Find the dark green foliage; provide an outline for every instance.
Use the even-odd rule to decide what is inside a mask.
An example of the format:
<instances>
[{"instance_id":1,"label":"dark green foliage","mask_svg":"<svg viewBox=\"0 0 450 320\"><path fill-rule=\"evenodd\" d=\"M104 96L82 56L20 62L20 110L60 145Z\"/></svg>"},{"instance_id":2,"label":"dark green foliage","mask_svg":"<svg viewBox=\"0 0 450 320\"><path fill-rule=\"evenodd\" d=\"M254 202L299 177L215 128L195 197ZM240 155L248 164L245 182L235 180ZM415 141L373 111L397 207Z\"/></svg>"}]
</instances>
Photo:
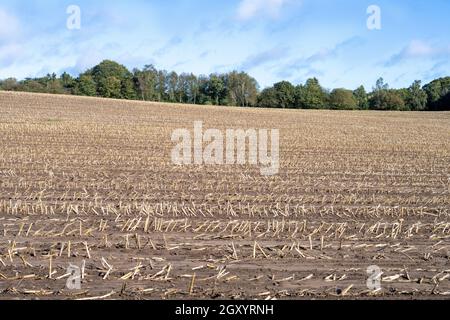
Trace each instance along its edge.
<instances>
[{"instance_id":1,"label":"dark green foliage","mask_svg":"<svg viewBox=\"0 0 450 320\"><path fill-rule=\"evenodd\" d=\"M331 108L337 110L352 110L357 109L358 105L358 102L354 96L352 91L344 89L335 89L331 92L330 97L330 99L329 103Z\"/></svg>"},{"instance_id":2,"label":"dark green foliage","mask_svg":"<svg viewBox=\"0 0 450 320\"><path fill-rule=\"evenodd\" d=\"M425 86L424 85L424 89L427 94L428 98L428 104L429 110L437 110L435 111L444 110L450 110L450 105L448 102L448 96L450 92L450 77L444 77L446 78L441 78L433 81Z\"/></svg>"},{"instance_id":3,"label":"dark green foliage","mask_svg":"<svg viewBox=\"0 0 450 320\"><path fill-rule=\"evenodd\" d=\"M259 96L257 100L258 107L271 108L296 108L296 88L290 82L286 81L281 81L283 82L276 83L273 87L264 89Z\"/></svg>"},{"instance_id":4,"label":"dark green foliage","mask_svg":"<svg viewBox=\"0 0 450 320\"><path fill-rule=\"evenodd\" d=\"M305 109L323 109L327 108L328 98L327 92L322 88L317 78L307 79L305 86L298 86L296 92L296 106Z\"/></svg>"},{"instance_id":5,"label":"dark green foliage","mask_svg":"<svg viewBox=\"0 0 450 320\"><path fill-rule=\"evenodd\" d=\"M74 94L78 95L89 96L96 96L97 92L97 87L95 82L92 76L87 74L82 74L77 80L74 89Z\"/></svg>"},{"instance_id":6,"label":"dark green foliage","mask_svg":"<svg viewBox=\"0 0 450 320\"><path fill-rule=\"evenodd\" d=\"M376 85L373 89L373 91L371 97L370 96L369 103L370 109L375 110L387 110L386 103L386 98L389 87L387 83L386 85L383 78L379 78L376 83Z\"/></svg>"},{"instance_id":7,"label":"dark green foliage","mask_svg":"<svg viewBox=\"0 0 450 320\"><path fill-rule=\"evenodd\" d=\"M409 106L410 110L417 111L422 111L426 109L427 105L428 97L425 91L422 89L421 82L421 81L416 80L408 89L408 94L406 100L407 106Z\"/></svg>"},{"instance_id":8,"label":"dark green foliage","mask_svg":"<svg viewBox=\"0 0 450 320\"><path fill-rule=\"evenodd\" d=\"M365 89L364 86L359 86L353 93L353 94L357 102L358 109L363 110L368 110L369 108L369 99Z\"/></svg>"},{"instance_id":9,"label":"dark green foliage","mask_svg":"<svg viewBox=\"0 0 450 320\"><path fill-rule=\"evenodd\" d=\"M386 110L407 111L408 109L406 107L405 102L402 96L402 93L395 90L389 90L386 95L385 98L385 103L386 107L385 110Z\"/></svg>"},{"instance_id":10,"label":"dark green foliage","mask_svg":"<svg viewBox=\"0 0 450 320\"><path fill-rule=\"evenodd\" d=\"M440 99L440 104L438 108L440 109L437 109L443 111L446 110L450 110L450 92L445 95L445 96Z\"/></svg>"},{"instance_id":11,"label":"dark green foliage","mask_svg":"<svg viewBox=\"0 0 450 320\"><path fill-rule=\"evenodd\" d=\"M101 97L123 99L131 99L136 98L133 79L133 75L128 71L126 67L110 60L105 60L91 70L88 70L84 75L91 75L93 78L96 85L97 95Z\"/></svg>"},{"instance_id":12,"label":"dark green foliage","mask_svg":"<svg viewBox=\"0 0 450 320\"><path fill-rule=\"evenodd\" d=\"M422 88L420 81L416 81L408 88L390 89L381 77L371 93L367 93L362 85L354 91L343 89L334 89L330 93L322 87L316 78L308 79L305 84L295 86L287 81L281 81L259 92L258 82L245 72L234 71L224 74L212 74L208 76L199 76L189 73L179 74L156 69L153 65L146 65L142 70L134 69L132 73L124 66L114 61L106 60L75 78L65 72L59 78L55 73L39 78L28 78L21 81L11 78L0 81L0 90L69 94L124 99L135 99L150 101L212 105L222 105L247 107L317 109L358 110L395 110L399 111L450 110L450 77L441 78L433 81Z\"/></svg>"},{"instance_id":13,"label":"dark green foliage","mask_svg":"<svg viewBox=\"0 0 450 320\"><path fill-rule=\"evenodd\" d=\"M276 88L270 87L272 88L267 88L262 91L258 97L257 103L258 107L265 108L278 108L278 100L277 93L275 89Z\"/></svg>"},{"instance_id":14,"label":"dark green foliage","mask_svg":"<svg viewBox=\"0 0 450 320\"><path fill-rule=\"evenodd\" d=\"M215 74L212 74L209 78L209 80L206 85L204 89L207 96L211 97L212 102L216 105L219 105L221 100L226 97L226 93L225 84L222 77L219 76Z\"/></svg>"},{"instance_id":15,"label":"dark green foliage","mask_svg":"<svg viewBox=\"0 0 450 320\"><path fill-rule=\"evenodd\" d=\"M274 88L276 93L277 105L278 108L295 108L295 98L296 90L295 88L290 82L286 81L281 81L283 82L275 83Z\"/></svg>"},{"instance_id":16,"label":"dark green foliage","mask_svg":"<svg viewBox=\"0 0 450 320\"><path fill-rule=\"evenodd\" d=\"M403 111L408 109L405 104L405 99L409 92L405 89L396 90L394 89L389 89L388 84L384 83L384 78L378 79L375 87L369 100L370 109L375 110L384 110L399 111Z\"/></svg>"},{"instance_id":17,"label":"dark green foliage","mask_svg":"<svg viewBox=\"0 0 450 320\"><path fill-rule=\"evenodd\" d=\"M273 87L263 90L258 99L258 107L283 108L321 109L326 108L328 103L328 94L320 85L319 81L315 78L312 79L308 79L304 86L300 85L296 87L289 82L283 81L275 84Z\"/></svg>"},{"instance_id":18,"label":"dark green foliage","mask_svg":"<svg viewBox=\"0 0 450 320\"><path fill-rule=\"evenodd\" d=\"M399 89L393 89L389 90L392 96L396 96L400 98L402 102L399 101L395 104L397 105L397 109L393 109L393 110L400 111L411 111L411 107L408 103L409 100L411 95L410 96L410 91L406 88L403 88Z\"/></svg>"},{"instance_id":19,"label":"dark green foliage","mask_svg":"<svg viewBox=\"0 0 450 320\"><path fill-rule=\"evenodd\" d=\"M373 96L369 103L372 110L397 111L405 111L406 109L405 103L403 99L399 93L395 90L385 90L387 91L380 92Z\"/></svg>"}]
</instances>

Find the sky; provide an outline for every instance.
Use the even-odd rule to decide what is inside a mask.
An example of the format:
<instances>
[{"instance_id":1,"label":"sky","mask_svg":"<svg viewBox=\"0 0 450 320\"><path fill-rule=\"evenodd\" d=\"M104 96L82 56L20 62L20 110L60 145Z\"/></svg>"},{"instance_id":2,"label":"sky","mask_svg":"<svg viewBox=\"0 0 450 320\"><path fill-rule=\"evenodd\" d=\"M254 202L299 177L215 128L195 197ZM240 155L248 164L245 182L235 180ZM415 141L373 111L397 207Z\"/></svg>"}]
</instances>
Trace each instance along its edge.
<instances>
[{"instance_id":1,"label":"sky","mask_svg":"<svg viewBox=\"0 0 450 320\"><path fill-rule=\"evenodd\" d=\"M157 68L205 75L235 70L247 72L255 78L262 89L282 80L288 80L295 84L304 83L308 78L317 77L325 88L343 87L353 89L362 84L370 90L380 76L392 87L407 87L416 79L426 83L436 78L450 75L450 0L213 0L0 0L0 78L14 77L18 79L42 76L48 73L65 71L77 75L105 59L111 59L127 66L130 70L152 64ZM79 16L72 10L74 5L80 10ZM379 9L379 15L373 10L373 6ZM79 17L79 29L74 22Z\"/></svg>"}]
</instances>

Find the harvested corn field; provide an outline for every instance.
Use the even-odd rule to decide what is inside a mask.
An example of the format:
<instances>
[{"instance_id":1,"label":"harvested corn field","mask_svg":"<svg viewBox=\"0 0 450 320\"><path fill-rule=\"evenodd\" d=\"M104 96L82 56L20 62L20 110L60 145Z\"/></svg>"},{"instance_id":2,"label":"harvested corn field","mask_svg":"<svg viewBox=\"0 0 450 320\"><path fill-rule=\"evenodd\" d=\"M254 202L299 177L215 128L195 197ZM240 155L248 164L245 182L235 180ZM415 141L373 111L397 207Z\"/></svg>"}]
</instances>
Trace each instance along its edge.
<instances>
[{"instance_id":1,"label":"harvested corn field","mask_svg":"<svg viewBox=\"0 0 450 320\"><path fill-rule=\"evenodd\" d=\"M90 98L0 92L0 299L24 299L257 299L364 298L446 298L450 291L450 113L348 112L252 109L161 104ZM205 128L280 129L280 167L277 175L265 176L254 165L174 165L171 159L173 130L192 127L195 121L202 121Z\"/></svg>"}]
</instances>

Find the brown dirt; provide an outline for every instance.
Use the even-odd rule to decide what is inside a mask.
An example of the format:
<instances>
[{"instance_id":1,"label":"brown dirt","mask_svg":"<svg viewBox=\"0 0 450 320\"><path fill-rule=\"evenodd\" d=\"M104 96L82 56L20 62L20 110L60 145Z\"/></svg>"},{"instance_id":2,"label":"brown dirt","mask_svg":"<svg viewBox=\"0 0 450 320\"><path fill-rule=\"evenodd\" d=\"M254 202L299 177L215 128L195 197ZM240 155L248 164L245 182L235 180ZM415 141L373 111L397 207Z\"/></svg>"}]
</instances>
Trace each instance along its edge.
<instances>
[{"instance_id":1,"label":"brown dirt","mask_svg":"<svg viewBox=\"0 0 450 320\"><path fill-rule=\"evenodd\" d=\"M406 299L445 298L450 295L450 217L450 113L345 112L286 110L267 110L173 105L75 97L0 92L0 299L73 299L104 296L115 299L238 299L385 298ZM170 159L172 131L177 128L191 128L196 120L203 120L205 128L254 128L281 129L281 166L279 176L262 177L257 166L173 166ZM71 291L66 288L66 270L70 263L80 266L85 265L81 291ZM367 289L367 267L378 265L383 272L380 292ZM53 274L49 278L50 256Z\"/></svg>"}]
</instances>

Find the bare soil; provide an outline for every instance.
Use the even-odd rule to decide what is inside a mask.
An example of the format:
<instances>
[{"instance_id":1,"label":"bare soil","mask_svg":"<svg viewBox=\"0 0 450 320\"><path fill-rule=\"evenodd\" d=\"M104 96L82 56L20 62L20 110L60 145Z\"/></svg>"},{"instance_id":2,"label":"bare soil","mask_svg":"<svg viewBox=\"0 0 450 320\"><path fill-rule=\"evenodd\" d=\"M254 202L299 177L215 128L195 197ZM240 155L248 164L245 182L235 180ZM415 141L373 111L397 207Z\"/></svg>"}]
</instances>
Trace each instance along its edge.
<instances>
[{"instance_id":1,"label":"bare soil","mask_svg":"<svg viewBox=\"0 0 450 320\"><path fill-rule=\"evenodd\" d=\"M162 104L52 95L0 92L0 299L378 299L447 299L450 295L450 113L350 112L250 109ZM171 133L178 128L192 129L194 121L202 120L205 128L279 129L281 136L281 165L279 175L264 178L256 166L174 166L171 161ZM83 277L80 290L69 290L66 285L69 264L80 267ZM382 272L379 291L367 286L369 266L378 266Z\"/></svg>"}]
</instances>

